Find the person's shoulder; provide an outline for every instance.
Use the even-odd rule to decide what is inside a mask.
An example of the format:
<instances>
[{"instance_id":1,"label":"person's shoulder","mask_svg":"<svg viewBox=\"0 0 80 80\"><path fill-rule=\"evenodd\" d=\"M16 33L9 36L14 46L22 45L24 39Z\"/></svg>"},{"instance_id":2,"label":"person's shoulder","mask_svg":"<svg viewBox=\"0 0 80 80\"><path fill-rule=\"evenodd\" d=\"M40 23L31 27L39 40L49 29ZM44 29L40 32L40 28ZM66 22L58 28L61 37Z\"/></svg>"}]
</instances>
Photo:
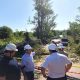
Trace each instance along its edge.
<instances>
[{"instance_id":1,"label":"person's shoulder","mask_svg":"<svg viewBox=\"0 0 80 80\"><path fill-rule=\"evenodd\" d=\"M22 57L22 58L26 57L26 55L25 53Z\"/></svg>"},{"instance_id":2,"label":"person's shoulder","mask_svg":"<svg viewBox=\"0 0 80 80\"><path fill-rule=\"evenodd\" d=\"M0 56L0 63L6 62L6 58L5 60L4 56Z\"/></svg>"},{"instance_id":3,"label":"person's shoulder","mask_svg":"<svg viewBox=\"0 0 80 80\"><path fill-rule=\"evenodd\" d=\"M57 54L62 57L68 57L66 55L59 53Z\"/></svg>"},{"instance_id":4,"label":"person's shoulder","mask_svg":"<svg viewBox=\"0 0 80 80\"><path fill-rule=\"evenodd\" d=\"M22 60L29 61L31 57L29 55L25 54L22 56Z\"/></svg>"},{"instance_id":5,"label":"person's shoulder","mask_svg":"<svg viewBox=\"0 0 80 80\"><path fill-rule=\"evenodd\" d=\"M48 55L45 59L45 60L49 60L50 59L50 55Z\"/></svg>"}]
</instances>

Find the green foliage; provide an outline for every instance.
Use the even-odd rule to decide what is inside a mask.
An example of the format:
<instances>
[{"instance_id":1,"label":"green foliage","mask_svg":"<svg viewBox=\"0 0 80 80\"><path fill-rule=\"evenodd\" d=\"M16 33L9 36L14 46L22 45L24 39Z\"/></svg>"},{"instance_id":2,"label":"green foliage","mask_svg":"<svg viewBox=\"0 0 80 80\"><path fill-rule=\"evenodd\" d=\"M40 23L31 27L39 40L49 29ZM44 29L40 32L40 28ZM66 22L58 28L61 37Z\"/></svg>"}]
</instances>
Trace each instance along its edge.
<instances>
[{"instance_id":1,"label":"green foliage","mask_svg":"<svg viewBox=\"0 0 80 80\"><path fill-rule=\"evenodd\" d=\"M80 7L78 7L79 13L79 15L76 16L76 21L80 23L80 11Z\"/></svg>"},{"instance_id":2,"label":"green foliage","mask_svg":"<svg viewBox=\"0 0 80 80\"><path fill-rule=\"evenodd\" d=\"M7 26L3 26L1 27L0 28L0 39L4 39L9 38L13 35L13 31L8 27Z\"/></svg>"},{"instance_id":3,"label":"green foliage","mask_svg":"<svg viewBox=\"0 0 80 80\"><path fill-rule=\"evenodd\" d=\"M14 36L17 37L24 37L24 31L20 31L16 30L18 31L14 32Z\"/></svg>"},{"instance_id":4,"label":"green foliage","mask_svg":"<svg viewBox=\"0 0 80 80\"><path fill-rule=\"evenodd\" d=\"M0 53L2 53L6 45L7 44L11 42L17 44L17 43L21 43L24 39L23 32L19 32L19 31L14 32L9 28L5 26L1 27L0 28Z\"/></svg>"},{"instance_id":5,"label":"green foliage","mask_svg":"<svg viewBox=\"0 0 80 80\"><path fill-rule=\"evenodd\" d=\"M71 32L69 28L67 31L67 35L71 35Z\"/></svg>"},{"instance_id":6,"label":"green foliage","mask_svg":"<svg viewBox=\"0 0 80 80\"><path fill-rule=\"evenodd\" d=\"M80 44L78 45L77 45L75 49L75 53L80 56Z\"/></svg>"},{"instance_id":7,"label":"green foliage","mask_svg":"<svg viewBox=\"0 0 80 80\"><path fill-rule=\"evenodd\" d=\"M18 51L16 55L18 57L22 57L22 56L24 53L24 44L22 43L18 43L20 44L17 44Z\"/></svg>"},{"instance_id":8,"label":"green foliage","mask_svg":"<svg viewBox=\"0 0 80 80\"><path fill-rule=\"evenodd\" d=\"M34 33L33 32L29 32L29 37L31 38L35 38L34 34L33 36Z\"/></svg>"},{"instance_id":9,"label":"green foliage","mask_svg":"<svg viewBox=\"0 0 80 80\"><path fill-rule=\"evenodd\" d=\"M68 31L67 30L68 36L69 34L72 38L73 36L74 43L79 44L80 42L80 24L76 22L72 22L71 24L70 22L70 27Z\"/></svg>"},{"instance_id":10,"label":"green foliage","mask_svg":"<svg viewBox=\"0 0 80 80\"><path fill-rule=\"evenodd\" d=\"M69 41L69 46L71 50L70 49L71 53L73 53L79 55L80 57L80 17L79 14L74 22L69 22L70 26L70 27L67 31L67 33ZM80 7L79 10L80 12ZM73 55L74 54L72 54L72 55Z\"/></svg>"}]
</instances>

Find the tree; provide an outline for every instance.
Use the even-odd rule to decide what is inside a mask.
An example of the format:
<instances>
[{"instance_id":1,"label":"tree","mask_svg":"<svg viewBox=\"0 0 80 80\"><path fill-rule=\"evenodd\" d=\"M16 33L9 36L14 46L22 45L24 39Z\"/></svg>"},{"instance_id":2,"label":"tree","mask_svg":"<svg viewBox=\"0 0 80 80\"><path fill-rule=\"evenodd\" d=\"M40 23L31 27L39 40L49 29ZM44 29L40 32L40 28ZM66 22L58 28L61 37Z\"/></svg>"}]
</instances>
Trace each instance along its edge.
<instances>
[{"instance_id":1,"label":"tree","mask_svg":"<svg viewBox=\"0 0 80 80\"><path fill-rule=\"evenodd\" d=\"M73 38L74 39L74 42L78 43L78 42L80 42L79 40L80 40L80 24L76 22L73 22L72 23L70 22L69 24L70 24L70 28L69 28L69 31L71 31L69 32L70 34ZM71 32L71 33L70 32Z\"/></svg>"},{"instance_id":2,"label":"tree","mask_svg":"<svg viewBox=\"0 0 80 80\"><path fill-rule=\"evenodd\" d=\"M33 23L36 25L35 30L36 35L39 40L40 38L42 42L45 38L46 41L50 36L51 30L53 30L55 26L55 22L54 21L56 16L51 8L50 4L50 0L34 0L35 5L33 6L35 6L36 14L35 14Z\"/></svg>"},{"instance_id":3,"label":"tree","mask_svg":"<svg viewBox=\"0 0 80 80\"><path fill-rule=\"evenodd\" d=\"M29 32L25 32L24 35L26 44L29 44L31 40L29 34Z\"/></svg>"},{"instance_id":4,"label":"tree","mask_svg":"<svg viewBox=\"0 0 80 80\"><path fill-rule=\"evenodd\" d=\"M6 26L2 26L1 28L0 26L0 39L4 39L9 38L11 37L13 33L12 29Z\"/></svg>"},{"instance_id":5,"label":"tree","mask_svg":"<svg viewBox=\"0 0 80 80\"><path fill-rule=\"evenodd\" d=\"M74 42L79 43L80 41L80 15L77 15L76 18L75 22L69 22L70 26L69 30L67 31L68 35L71 35L73 37L74 41ZM79 10L80 13L80 7L78 8Z\"/></svg>"},{"instance_id":6,"label":"tree","mask_svg":"<svg viewBox=\"0 0 80 80\"><path fill-rule=\"evenodd\" d=\"M78 15L76 17L76 21L80 23L80 14ZM80 13L80 7L78 7L79 13Z\"/></svg>"}]
</instances>

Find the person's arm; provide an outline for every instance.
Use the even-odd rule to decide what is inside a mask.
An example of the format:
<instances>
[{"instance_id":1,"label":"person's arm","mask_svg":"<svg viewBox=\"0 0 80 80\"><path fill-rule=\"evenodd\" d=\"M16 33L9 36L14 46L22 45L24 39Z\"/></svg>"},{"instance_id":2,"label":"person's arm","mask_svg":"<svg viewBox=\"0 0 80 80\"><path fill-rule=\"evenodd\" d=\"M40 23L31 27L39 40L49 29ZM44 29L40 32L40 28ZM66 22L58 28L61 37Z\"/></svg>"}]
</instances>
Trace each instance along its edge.
<instances>
[{"instance_id":1,"label":"person's arm","mask_svg":"<svg viewBox=\"0 0 80 80\"><path fill-rule=\"evenodd\" d=\"M43 76L43 77L47 78L46 72L46 68L47 70L48 68L49 61L47 57L45 60L45 61L41 66L41 72Z\"/></svg>"},{"instance_id":2,"label":"person's arm","mask_svg":"<svg viewBox=\"0 0 80 80\"><path fill-rule=\"evenodd\" d=\"M22 58L21 63L21 68L22 72L25 67L26 62L25 62L24 58Z\"/></svg>"},{"instance_id":3,"label":"person's arm","mask_svg":"<svg viewBox=\"0 0 80 80\"><path fill-rule=\"evenodd\" d=\"M65 68L66 70L67 73L71 68L72 66L72 63L68 64L67 64Z\"/></svg>"},{"instance_id":4,"label":"person's arm","mask_svg":"<svg viewBox=\"0 0 80 80\"><path fill-rule=\"evenodd\" d=\"M25 67L25 65L21 65L21 69L22 71Z\"/></svg>"},{"instance_id":5,"label":"person's arm","mask_svg":"<svg viewBox=\"0 0 80 80\"><path fill-rule=\"evenodd\" d=\"M71 59L70 61L66 55L65 57L65 64L66 62L65 69L67 73L70 69L71 69L72 65Z\"/></svg>"},{"instance_id":6,"label":"person's arm","mask_svg":"<svg viewBox=\"0 0 80 80\"><path fill-rule=\"evenodd\" d=\"M47 78L46 71L47 70L43 67L41 67L41 72L43 76L43 77Z\"/></svg>"},{"instance_id":7,"label":"person's arm","mask_svg":"<svg viewBox=\"0 0 80 80\"><path fill-rule=\"evenodd\" d=\"M34 51L33 53L33 57L34 57L36 53Z\"/></svg>"}]
</instances>

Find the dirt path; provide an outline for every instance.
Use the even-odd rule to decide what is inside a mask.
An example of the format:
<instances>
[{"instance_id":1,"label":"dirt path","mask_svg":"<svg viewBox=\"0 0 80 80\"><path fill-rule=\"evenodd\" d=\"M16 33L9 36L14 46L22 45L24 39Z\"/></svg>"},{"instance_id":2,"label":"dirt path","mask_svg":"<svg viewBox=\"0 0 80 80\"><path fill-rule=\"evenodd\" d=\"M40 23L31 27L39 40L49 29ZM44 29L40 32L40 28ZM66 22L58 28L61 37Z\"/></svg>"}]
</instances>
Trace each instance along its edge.
<instances>
[{"instance_id":1,"label":"dirt path","mask_svg":"<svg viewBox=\"0 0 80 80\"><path fill-rule=\"evenodd\" d=\"M80 67L75 67L73 66L67 74L68 75L72 77L80 79Z\"/></svg>"}]
</instances>

